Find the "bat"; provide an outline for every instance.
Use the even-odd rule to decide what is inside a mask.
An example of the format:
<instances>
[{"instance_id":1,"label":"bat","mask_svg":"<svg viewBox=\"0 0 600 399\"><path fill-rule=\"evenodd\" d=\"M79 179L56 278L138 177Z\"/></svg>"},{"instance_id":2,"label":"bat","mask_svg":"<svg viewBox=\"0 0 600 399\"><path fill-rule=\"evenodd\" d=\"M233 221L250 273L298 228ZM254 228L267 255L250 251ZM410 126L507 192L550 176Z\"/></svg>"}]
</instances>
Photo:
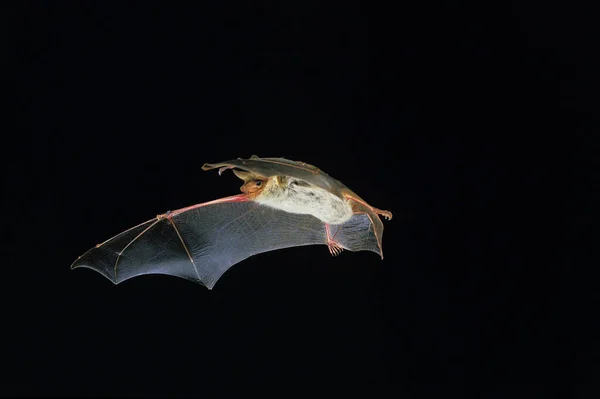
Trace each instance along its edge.
<instances>
[{"instance_id":1,"label":"bat","mask_svg":"<svg viewBox=\"0 0 600 399\"><path fill-rule=\"evenodd\" d=\"M333 256L337 256L344 249L351 251L372 251L383 257L382 245L383 225L379 215L391 220L391 212L373 207L339 181L312 165L283 158L262 158L254 155L248 159L239 159L201 166L204 171L218 169L219 175L230 168L243 182L239 194L166 212L123 232L92 248L76 259L71 268L85 267L99 272L115 284L140 275L149 274L166 274L190 280L212 289L220 277L232 266L253 255L279 249L309 245L326 245Z\"/></svg>"}]
</instances>

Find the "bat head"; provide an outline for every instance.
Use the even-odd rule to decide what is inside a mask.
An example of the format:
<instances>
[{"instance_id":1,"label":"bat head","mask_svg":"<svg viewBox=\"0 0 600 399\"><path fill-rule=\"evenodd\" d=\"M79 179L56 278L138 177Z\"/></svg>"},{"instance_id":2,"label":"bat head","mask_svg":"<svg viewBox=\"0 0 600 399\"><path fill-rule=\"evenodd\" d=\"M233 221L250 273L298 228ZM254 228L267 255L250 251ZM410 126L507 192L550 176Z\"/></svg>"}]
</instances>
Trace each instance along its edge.
<instances>
[{"instance_id":1,"label":"bat head","mask_svg":"<svg viewBox=\"0 0 600 399\"><path fill-rule=\"evenodd\" d=\"M254 198L260 194L263 190L266 185L268 179L262 176L249 172L234 169L233 171L235 175L239 178L245 182L240 188L241 192L245 194L250 198Z\"/></svg>"}]
</instances>

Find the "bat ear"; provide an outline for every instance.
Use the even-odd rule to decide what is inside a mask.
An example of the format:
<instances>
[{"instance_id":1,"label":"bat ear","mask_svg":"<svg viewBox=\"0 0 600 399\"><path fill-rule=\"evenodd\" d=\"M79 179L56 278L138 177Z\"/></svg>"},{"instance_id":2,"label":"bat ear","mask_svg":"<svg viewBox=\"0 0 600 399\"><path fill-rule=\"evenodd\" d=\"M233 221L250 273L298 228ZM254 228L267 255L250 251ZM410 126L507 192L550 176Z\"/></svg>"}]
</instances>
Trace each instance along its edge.
<instances>
[{"instance_id":1,"label":"bat ear","mask_svg":"<svg viewBox=\"0 0 600 399\"><path fill-rule=\"evenodd\" d=\"M239 178L244 181L247 181L251 179L251 175L253 175L249 172L233 169L233 173Z\"/></svg>"}]
</instances>

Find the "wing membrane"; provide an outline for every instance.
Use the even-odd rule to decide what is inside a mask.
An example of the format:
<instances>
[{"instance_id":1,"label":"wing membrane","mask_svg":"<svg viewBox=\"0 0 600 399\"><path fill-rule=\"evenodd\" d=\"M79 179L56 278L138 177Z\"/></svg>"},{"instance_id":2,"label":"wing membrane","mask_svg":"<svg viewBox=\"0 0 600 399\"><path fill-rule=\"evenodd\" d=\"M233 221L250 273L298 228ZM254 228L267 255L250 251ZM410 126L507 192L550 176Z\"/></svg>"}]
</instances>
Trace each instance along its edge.
<instances>
[{"instance_id":1,"label":"wing membrane","mask_svg":"<svg viewBox=\"0 0 600 399\"><path fill-rule=\"evenodd\" d=\"M99 272L116 284L133 277L145 274L163 274L172 275L200 283L211 289L217 281L230 267L251 256L264 252L296 246L327 244L327 235L324 223L312 216L293 214L261 205L251 201L239 202L226 199L202 204L165 214L134 227L91 249L75 261L71 268L86 267ZM363 214L357 214L342 225L329 227L333 239L346 249L353 251L369 250L380 254L369 216Z\"/></svg>"}]
</instances>

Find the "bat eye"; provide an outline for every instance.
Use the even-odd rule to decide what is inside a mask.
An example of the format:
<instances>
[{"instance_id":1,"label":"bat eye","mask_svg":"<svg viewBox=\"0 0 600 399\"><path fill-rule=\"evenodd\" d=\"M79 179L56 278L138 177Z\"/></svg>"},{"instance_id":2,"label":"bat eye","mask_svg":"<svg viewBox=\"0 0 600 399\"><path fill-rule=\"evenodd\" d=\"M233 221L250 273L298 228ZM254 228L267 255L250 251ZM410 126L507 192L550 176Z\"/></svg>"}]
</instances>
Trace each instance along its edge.
<instances>
[{"instance_id":1,"label":"bat eye","mask_svg":"<svg viewBox=\"0 0 600 399\"><path fill-rule=\"evenodd\" d=\"M257 187L260 187L262 185L262 181L258 180L256 180L255 183Z\"/></svg>"}]
</instances>

